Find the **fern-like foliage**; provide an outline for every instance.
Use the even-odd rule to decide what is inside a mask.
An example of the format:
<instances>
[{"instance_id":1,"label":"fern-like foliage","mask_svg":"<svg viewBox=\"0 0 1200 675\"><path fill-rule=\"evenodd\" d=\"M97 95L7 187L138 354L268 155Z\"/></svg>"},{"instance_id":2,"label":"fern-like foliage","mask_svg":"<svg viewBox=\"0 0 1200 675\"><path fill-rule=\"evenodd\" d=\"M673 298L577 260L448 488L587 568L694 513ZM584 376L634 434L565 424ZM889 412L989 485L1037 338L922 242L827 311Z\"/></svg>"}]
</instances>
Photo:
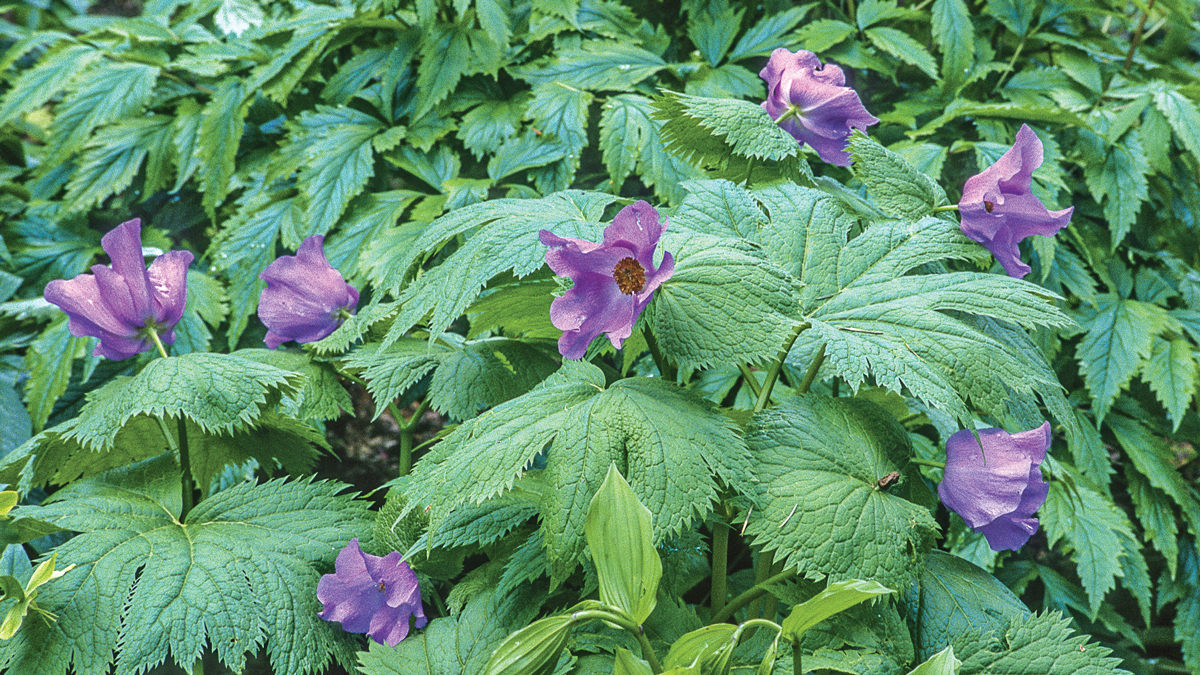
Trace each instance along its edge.
<instances>
[{"instance_id":1,"label":"fern-like foliage","mask_svg":"<svg viewBox=\"0 0 1200 675\"><path fill-rule=\"evenodd\" d=\"M277 672L308 673L325 667L333 656L348 668L353 661L353 643L345 633L315 616L321 605L314 595L320 569L328 567L350 531L368 531L367 504L339 495L341 484L309 481L240 485L206 499L181 522L179 468L173 457L165 455L72 484L43 507L25 507L38 517L79 534L56 549L59 560L77 567L41 593L38 604L57 615L57 622L29 621L14 639L0 645L0 664L15 673L106 675L115 664L115 673L144 673L169 658L189 669L208 644L234 671L244 667L247 654L265 646Z\"/></svg>"}]
</instances>

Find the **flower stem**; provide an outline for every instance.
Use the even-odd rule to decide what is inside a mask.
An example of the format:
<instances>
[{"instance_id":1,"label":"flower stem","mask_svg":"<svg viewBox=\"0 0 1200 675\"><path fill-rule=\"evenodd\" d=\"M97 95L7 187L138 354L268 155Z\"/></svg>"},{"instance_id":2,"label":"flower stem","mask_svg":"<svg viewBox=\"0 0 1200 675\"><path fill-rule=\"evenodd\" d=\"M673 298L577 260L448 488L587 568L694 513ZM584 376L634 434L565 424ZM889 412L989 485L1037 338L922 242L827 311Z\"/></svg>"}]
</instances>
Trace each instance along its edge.
<instances>
[{"instance_id":1,"label":"flower stem","mask_svg":"<svg viewBox=\"0 0 1200 675\"><path fill-rule=\"evenodd\" d=\"M720 612L724 607L727 596L728 555L729 527L722 516L712 520L712 570L711 593L711 611L715 613Z\"/></svg>"},{"instance_id":2,"label":"flower stem","mask_svg":"<svg viewBox=\"0 0 1200 675\"><path fill-rule=\"evenodd\" d=\"M1129 50L1124 61L1123 70L1125 74L1129 74L1132 64L1132 62L1142 37L1149 14L1152 10L1155 4L1156 0L1150 0L1147 4L1146 9L1132 38Z\"/></svg>"},{"instance_id":3,"label":"flower stem","mask_svg":"<svg viewBox=\"0 0 1200 675\"><path fill-rule=\"evenodd\" d=\"M809 323L805 322L797 325L793 330L768 370L766 377L754 409L754 413L762 412L769 402L773 388L779 377L780 372L788 354L801 332L810 327Z\"/></svg>"},{"instance_id":4,"label":"flower stem","mask_svg":"<svg viewBox=\"0 0 1200 675\"><path fill-rule=\"evenodd\" d=\"M203 657L202 656L196 660L196 661L193 665L190 675L204 675Z\"/></svg>"},{"instance_id":5,"label":"flower stem","mask_svg":"<svg viewBox=\"0 0 1200 675\"><path fill-rule=\"evenodd\" d=\"M956 204L952 205L948 205L936 207L931 210L931 213L935 213L953 211L958 211L960 207Z\"/></svg>"},{"instance_id":6,"label":"flower stem","mask_svg":"<svg viewBox=\"0 0 1200 675\"><path fill-rule=\"evenodd\" d=\"M800 644L792 644L793 666L793 672L797 675L802 675L803 671L802 664L802 656Z\"/></svg>"},{"instance_id":7,"label":"flower stem","mask_svg":"<svg viewBox=\"0 0 1200 675\"><path fill-rule=\"evenodd\" d=\"M798 116L801 110L796 106L792 105L778 118L774 121L777 125L781 125L785 122Z\"/></svg>"},{"instance_id":8,"label":"flower stem","mask_svg":"<svg viewBox=\"0 0 1200 675\"><path fill-rule=\"evenodd\" d=\"M756 399L761 393L761 387L758 382L756 377L751 369L747 365L739 363L738 367L742 374L745 382L750 388Z\"/></svg>"},{"instance_id":9,"label":"flower stem","mask_svg":"<svg viewBox=\"0 0 1200 675\"><path fill-rule=\"evenodd\" d=\"M934 460L928 460L914 457L909 459L909 462L913 464L921 465L944 469L946 466L945 462L942 462Z\"/></svg>"},{"instance_id":10,"label":"flower stem","mask_svg":"<svg viewBox=\"0 0 1200 675\"><path fill-rule=\"evenodd\" d=\"M155 331L152 326L149 331L150 336L156 346L158 351L163 358L169 358L168 354L156 330Z\"/></svg>"},{"instance_id":11,"label":"flower stem","mask_svg":"<svg viewBox=\"0 0 1200 675\"><path fill-rule=\"evenodd\" d=\"M1021 40L1010 60L992 91L994 94L1003 85L1008 75L1012 72L1016 62L1025 46L1028 35L1028 29L1026 35L1022 36Z\"/></svg>"},{"instance_id":12,"label":"flower stem","mask_svg":"<svg viewBox=\"0 0 1200 675\"><path fill-rule=\"evenodd\" d=\"M798 569L791 569L765 579L746 591L733 598L721 611L713 614L710 625L725 622L743 607L767 593L770 586L794 578L798 573Z\"/></svg>"}]
</instances>

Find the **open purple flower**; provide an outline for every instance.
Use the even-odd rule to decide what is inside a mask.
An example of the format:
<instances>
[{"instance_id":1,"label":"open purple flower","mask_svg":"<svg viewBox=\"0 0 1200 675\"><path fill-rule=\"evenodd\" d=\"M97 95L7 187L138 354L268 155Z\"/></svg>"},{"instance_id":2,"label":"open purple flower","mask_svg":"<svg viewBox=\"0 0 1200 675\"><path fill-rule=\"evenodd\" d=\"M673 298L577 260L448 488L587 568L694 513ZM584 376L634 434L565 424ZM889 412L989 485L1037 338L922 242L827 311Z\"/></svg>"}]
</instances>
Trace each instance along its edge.
<instances>
[{"instance_id":1,"label":"open purple flower","mask_svg":"<svg viewBox=\"0 0 1200 675\"><path fill-rule=\"evenodd\" d=\"M980 173L967 179L959 205L962 233L989 249L1010 277L1023 278L1032 269L1019 259L1018 243L1033 234L1052 236L1069 223L1074 207L1052 212L1031 192L1032 173L1043 163L1043 144L1030 128L1023 124L1012 147L992 165Z\"/></svg>"},{"instance_id":2,"label":"open purple flower","mask_svg":"<svg viewBox=\"0 0 1200 675\"><path fill-rule=\"evenodd\" d=\"M845 150L852 128L863 129L880 121L865 110L857 93L845 85L845 75L839 66L828 64L823 66L813 51L801 50L793 53L783 47L772 52L767 64L759 73L768 85L768 98L761 105L780 126L802 143L808 143L825 162L848 167L852 162L851 154Z\"/></svg>"},{"instance_id":3,"label":"open purple flower","mask_svg":"<svg viewBox=\"0 0 1200 675\"><path fill-rule=\"evenodd\" d=\"M139 219L133 219L114 228L102 238L101 245L111 260L111 266L94 265L90 274L81 274L70 280L54 280L45 285L44 296L47 301L58 306L68 315L71 335L97 337L100 341L93 353L114 360L121 360L152 349L154 345L152 334L168 346L175 341L174 327L180 320L186 304L186 272L194 257L190 251L172 251L156 257L147 270L142 252Z\"/></svg>"},{"instance_id":4,"label":"open purple flower","mask_svg":"<svg viewBox=\"0 0 1200 675\"><path fill-rule=\"evenodd\" d=\"M379 643L394 646L408 636L410 616L415 616L414 628L422 628L428 623L422 606L418 579L407 563L401 560L400 552L394 552L382 557L366 554L361 551L358 540L354 538L337 555L334 574L321 576L316 595L324 607L317 615L324 620L340 622L346 632L365 633Z\"/></svg>"},{"instance_id":5,"label":"open purple flower","mask_svg":"<svg viewBox=\"0 0 1200 675\"><path fill-rule=\"evenodd\" d=\"M1040 469L1051 440L1050 423L1046 422L1038 428L1013 434L996 427L978 430L978 442L971 430L961 430L947 440L947 457L943 480L938 488L938 496L946 506L960 515L973 530L983 533L993 550L1017 550L1038 530L1039 521L1031 516L1045 503L1048 493L1048 484L1042 479Z\"/></svg>"},{"instance_id":6,"label":"open purple flower","mask_svg":"<svg viewBox=\"0 0 1200 675\"><path fill-rule=\"evenodd\" d=\"M638 201L620 211L604 232L602 243L560 237L544 229L540 231L540 242L553 248L545 254L546 262L557 275L570 278L575 285L552 303L550 313L552 324L564 332L558 343L560 354L569 359L581 359L592 340L604 332L617 349L632 333L634 323L651 299L654 291L674 273L674 261L671 253L664 253L661 266L656 268L653 263L656 246L668 224L661 224L656 210L644 201Z\"/></svg>"},{"instance_id":7,"label":"open purple flower","mask_svg":"<svg viewBox=\"0 0 1200 675\"><path fill-rule=\"evenodd\" d=\"M268 283L261 295L258 310L259 318L268 329L264 342L272 349L289 340L304 343L317 341L331 334L351 312L358 302L359 292L347 283L339 272L330 266L323 252L323 236L315 235L304 239L295 256L281 256L271 263L258 277Z\"/></svg>"}]
</instances>

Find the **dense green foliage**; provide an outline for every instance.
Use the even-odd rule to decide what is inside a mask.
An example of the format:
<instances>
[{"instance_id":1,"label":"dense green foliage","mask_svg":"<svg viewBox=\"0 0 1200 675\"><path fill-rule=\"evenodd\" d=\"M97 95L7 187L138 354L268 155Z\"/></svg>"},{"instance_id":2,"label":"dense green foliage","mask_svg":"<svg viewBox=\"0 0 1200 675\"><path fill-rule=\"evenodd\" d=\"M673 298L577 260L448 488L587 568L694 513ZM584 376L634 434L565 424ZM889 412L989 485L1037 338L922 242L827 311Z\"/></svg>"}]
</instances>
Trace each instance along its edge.
<instances>
[{"instance_id":1,"label":"dense green foliage","mask_svg":"<svg viewBox=\"0 0 1200 675\"><path fill-rule=\"evenodd\" d=\"M1200 671L1200 7L1195 0L1126 3L1013 0L842 1L392 0L269 3L253 0L146 0L132 18L59 0L0 7L0 478L25 500L1 515L0 611L29 600L23 627L0 650L11 672L142 673L166 660L187 666L206 648L234 670L263 649L278 673L314 672L334 660L369 674L468 675L505 659L538 673L648 672L647 645L690 673L792 668L793 643L806 668L858 673L959 672L1112 673L1117 665L1139 674ZM559 363L548 307L561 286L545 268L539 229L595 241L621 204L650 200L671 223L662 243L677 265L621 351L596 341L586 363ZM41 296L45 284L104 262L99 236L131 217L142 217L145 246L196 252L173 357L104 361ZM1029 430L1049 418L1055 429L1041 533L1019 552L998 554L930 494L941 472L908 460L938 458L947 436L976 423ZM380 415L396 401L421 400L454 423L374 513L333 485L301 479L243 482L251 473L305 475L326 443L320 425L350 406L338 374L364 381ZM1032 190L1052 209L1075 206L1070 227L1022 245L1034 272L1021 282L1003 275L985 250L962 235L952 212L965 180L997 160L1023 122L1033 126L1046 150ZM436 619L395 648L357 642L316 617L315 581L349 538L408 553ZM808 49L842 68L879 125L852 137L853 168L824 165L757 106L767 91L757 73L775 48ZM330 262L364 293L356 316L312 349L265 352L256 311L263 267L320 233ZM656 605L622 608L586 526L612 465L628 480L617 513L635 513L662 560ZM874 580L897 593L793 633L824 581ZM728 596L762 595L717 624L727 590L711 569L721 537L730 546ZM529 665L506 637L537 626L549 660ZM18 598L36 573L25 552L77 568ZM612 606L637 619L645 644L617 629ZM199 504L180 502L181 472L198 486ZM782 626L782 638L745 625L761 617Z\"/></svg>"}]
</instances>

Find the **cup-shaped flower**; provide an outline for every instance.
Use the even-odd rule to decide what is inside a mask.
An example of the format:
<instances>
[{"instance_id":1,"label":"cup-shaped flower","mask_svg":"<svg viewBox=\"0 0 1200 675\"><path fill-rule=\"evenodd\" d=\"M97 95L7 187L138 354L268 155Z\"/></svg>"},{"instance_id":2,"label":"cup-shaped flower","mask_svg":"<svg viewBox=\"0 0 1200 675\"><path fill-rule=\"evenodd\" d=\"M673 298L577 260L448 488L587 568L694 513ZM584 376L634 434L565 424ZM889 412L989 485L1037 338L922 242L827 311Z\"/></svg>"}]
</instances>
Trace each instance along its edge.
<instances>
[{"instance_id":1,"label":"cup-shaped flower","mask_svg":"<svg viewBox=\"0 0 1200 675\"><path fill-rule=\"evenodd\" d=\"M1012 147L993 164L978 174L967 179L959 205L962 232L969 238L982 244L992 252L1010 277L1023 278L1032 269L1019 259L1018 243L1033 234L1052 236L1069 223L1074 207L1052 212L1031 192L1032 174L1044 160L1043 143L1028 126L1023 124Z\"/></svg>"},{"instance_id":2,"label":"cup-shaped flower","mask_svg":"<svg viewBox=\"0 0 1200 675\"><path fill-rule=\"evenodd\" d=\"M258 277L268 284L261 294L258 310L258 317L269 330L263 342L272 349L289 340L304 343L317 341L332 333L356 306L359 296L357 289L347 283L339 272L330 266L323 252L323 236L315 235L304 239L295 256L281 256L267 266Z\"/></svg>"},{"instance_id":3,"label":"cup-shaped flower","mask_svg":"<svg viewBox=\"0 0 1200 675\"><path fill-rule=\"evenodd\" d=\"M847 167L853 162L850 153L845 150L852 128L864 129L881 121L866 111L857 93L845 85L845 76L840 67L832 64L823 65L812 51L802 50L793 53L783 47L772 52L767 64L759 73L768 85L768 98L761 105L780 126L801 142L810 145L823 161Z\"/></svg>"},{"instance_id":4,"label":"cup-shaped flower","mask_svg":"<svg viewBox=\"0 0 1200 675\"><path fill-rule=\"evenodd\" d=\"M394 552L382 557L363 553L356 537L338 554L335 564L335 574L322 576L318 584L317 597L324 607L317 615L324 620L340 622L343 629L349 632L364 633L379 643L394 646L408 636L410 617L415 617L414 628L422 628L428 623L422 606L418 579L407 563L401 560L400 552Z\"/></svg>"},{"instance_id":5,"label":"cup-shaped flower","mask_svg":"<svg viewBox=\"0 0 1200 675\"><path fill-rule=\"evenodd\" d=\"M166 345L174 344L174 327L180 320L186 304L186 282L187 270L194 257L188 250L172 251L159 256L146 268L141 245L140 219L133 219L114 228L101 239L101 246L111 259L111 266L94 265L90 274L81 274L70 280L54 280L45 285L44 296L47 301L60 307L69 316L69 329L72 335L95 337L101 339L93 353L114 360L121 360L152 349L155 334Z\"/></svg>"},{"instance_id":6,"label":"cup-shaped flower","mask_svg":"<svg viewBox=\"0 0 1200 675\"><path fill-rule=\"evenodd\" d=\"M571 278L573 287L552 303L550 313L552 325L564 331L558 343L560 353L567 359L582 359L592 339L605 332L614 347L620 348L624 340L631 336L634 323L650 301L655 290L674 273L674 261L671 253L664 253L661 265L655 268L653 259L660 236L667 228L667 223L661 223L658 212L645 201L639 201L622 209L605 229L602 243L558 236L546 230L540 230L540 242L553 248L545 254L546 262L557 275Z\"/></svg>"},{"instance_id":7,"label":"cup-shaped flower","mask_svg":"<svg viewBox=\"0 0 1200 675\"><path fill-rule=\"evenodd\" d=\"M972 529L983 534L993 550L1017 550L1038 530L1039 521L1031 516L1046 502L1049 486L1042 478L1040 468L1051 440L1050 423L1046 422L1038 428L1013 434L997 428L978 429L978 441L971 430L958 431L948 439L946 449L947 455L943 481L938 488L938 496L946 506L960 515Z\"/></svg>"}]
</instances>

